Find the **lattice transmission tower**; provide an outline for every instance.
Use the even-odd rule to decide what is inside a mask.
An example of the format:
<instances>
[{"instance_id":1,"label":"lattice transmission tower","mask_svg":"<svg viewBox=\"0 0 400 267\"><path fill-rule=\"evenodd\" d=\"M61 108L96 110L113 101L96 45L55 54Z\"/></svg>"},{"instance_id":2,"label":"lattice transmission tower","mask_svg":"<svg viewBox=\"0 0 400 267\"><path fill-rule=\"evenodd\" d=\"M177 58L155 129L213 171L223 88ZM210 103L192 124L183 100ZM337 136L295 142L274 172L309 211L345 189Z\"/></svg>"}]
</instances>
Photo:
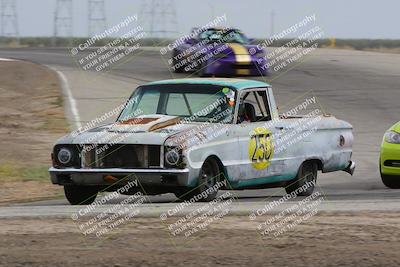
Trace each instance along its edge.
<instances>
[{"instance_id":1,"label":"lattice transmission tower","mask_svg":"<svg viewBox=\"0 0 400 267\"><path fill-rule=\"evenodd\" d=\"M150 38L160 38L175 37L179 33L178 29L178 25L176 9L175 2L174 0L142 0L141 9L139 15L139 19L144 30Z\"/></svg>"},{"instance_id":2,"label":"lattice transmission tower","mask_svg":"<svg viewBox=\"0 0 400 267\"><path fill-rule=\"evenodd\" d=\"M274 10L273 9L270 13L270 36L272 37L275 33L275 18L276 14Z\"/></svg>"},{"instance_id":3,"label":"lattice transmission tower","mask_svg":"<svg viewBox=\"0 0 400 267\"><path fill-rule=\"evenodd\" d=\"M19 43L19 39L18 20L16 6L16 0L1 0L1 9L0 13L1 17L1 37L15 38L16 42Z\"/></svg>"},{"instance_id":4,"label":"lattice transmission tower","mask_svg":"<svg viewBox=\"0 0 400 267\"><path fill-rule=\"evenodd\" d=\"M57 39L61 37L72 38L73 30L73 9L72 0L56 0L56 5L54 19L54 28L53 45L56 45Z\"/></svg>"},{"instance_id":5,"label":"lattice transmission tower","mask_svg":"<svg viewBox=\"0 0 400 267\"><path fill-rule=\"evenodd\" d=\"M91 37L98 33L105 31L106 27L106 20L105 5L105 1L103 0L89 0L88 5L88 31L89 37Z\"/></svg>"}]
</instances>

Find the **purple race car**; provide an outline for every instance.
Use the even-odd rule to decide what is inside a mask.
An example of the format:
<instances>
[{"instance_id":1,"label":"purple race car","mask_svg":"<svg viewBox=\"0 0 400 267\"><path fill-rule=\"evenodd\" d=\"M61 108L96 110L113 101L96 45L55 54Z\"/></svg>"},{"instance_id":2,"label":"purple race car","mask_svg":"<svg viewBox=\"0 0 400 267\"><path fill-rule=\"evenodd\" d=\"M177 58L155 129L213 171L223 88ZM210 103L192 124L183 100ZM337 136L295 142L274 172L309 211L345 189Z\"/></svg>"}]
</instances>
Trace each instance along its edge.
<instances>
[{"instance_id":1,"label":"purple race car","mask_svg":"<svg viewBox=\"0 0 400 267\"><path fill-rule=\"evenodd\" d=\"M221 29L215 28L210 28L206 29L194 29L189 38L180 39L175 43L172 54L171 65L173 71L178 73L183 72L194 72L201 76L265 76L268 72L267 63L264 50L259 48L255 45L250 45L251 41L239 29L225 28Z\"/></svg>"}]
</instances>

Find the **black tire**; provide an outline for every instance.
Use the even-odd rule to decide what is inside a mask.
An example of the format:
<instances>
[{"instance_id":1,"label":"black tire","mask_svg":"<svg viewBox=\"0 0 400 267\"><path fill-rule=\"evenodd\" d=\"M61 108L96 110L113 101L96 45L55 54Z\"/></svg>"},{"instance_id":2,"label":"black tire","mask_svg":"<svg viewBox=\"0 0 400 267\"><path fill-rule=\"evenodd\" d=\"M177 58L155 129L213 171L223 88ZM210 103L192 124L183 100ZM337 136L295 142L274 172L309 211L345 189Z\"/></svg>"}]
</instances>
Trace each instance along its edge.
<instances>
[{"instance_id":1,"label":"black tire","mask_svg":"<svg viewBox=\"0 0 400 267\"><path fill-rule=\"evenodd\" d=\"M389 188L394 189L400 189L400 177L398 176L393 176L385 175L381 173L381 178L384 185Z\"/></svg>"},{"instance_id":2,"label":"black tire","mask_svg":"<svg viewBox=\"0 0 400 267\"><path fill-rule=\"evenodd\" d=\"M216 161L212 159L207 159L203 164L200 172L198 184L197 188L187 188L180 190L175 193L176 197L182 200L190 201L192 198L197 197L196 200L203 202L208 202L214 199L218 192L218 188L208 193L206 197L202 196L208 189L213 187L220 181L221 175L219 167Z\"/></svg>"},{"instance_id":3,"label":"black tire","mask_svg":"<svg viewBox=\"0 0 400 267\"><path fill-rule=\"evenodd\" d=\"M183 66L177 67L179 68L172 68L173 66L176 66L179 62L179 60L176 60L175 57L179 54L177 50L174 49L172 55L172 67L171 65L172 70L174 71L172 72L179 73L183 73L185 70L185 65Z\"/></svg>"},{"instance_id":4,"label":"black tire","mask_svg":"<svg viewBox=\"0 0 400 267\"><path fill-rule=\"evenodd\" d=\"M306 162L301 165L296 178L295 181L291 181L289 185L285 188L287 194L290 194L294 192L299 196L309 196L313 193L317 179L317 164L313 162ZM306 190L297 190L299 189L306 185L308 183Z\"/></svg>"},{"instance_id":5,"label":"black tire","mask_svg":"<svg viewBox=\"0 0 400 267\"><path fill-rule=\"evenodd\" d=\"M65 185L64 188L64 192L67 199L71 205L87 205L93 203L96 198L98 193L98 189L96 187L92 186L85 186L69 185Z\"/></svg>"}]
</instances>

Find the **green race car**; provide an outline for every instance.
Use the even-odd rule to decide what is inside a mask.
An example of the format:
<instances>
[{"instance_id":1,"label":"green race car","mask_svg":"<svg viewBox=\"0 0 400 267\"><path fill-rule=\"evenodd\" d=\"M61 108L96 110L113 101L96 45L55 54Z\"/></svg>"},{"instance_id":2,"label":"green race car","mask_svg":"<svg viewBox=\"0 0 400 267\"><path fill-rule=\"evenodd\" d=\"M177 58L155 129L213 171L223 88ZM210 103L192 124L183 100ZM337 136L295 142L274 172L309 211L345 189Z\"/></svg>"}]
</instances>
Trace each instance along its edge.
<instances>
[{"instance_id":1,"label":"green race car","mask_svg":"<svg viewBox=\"0 0 400 267\"><path fill-rule=\"evenodd\" d=\"M385 185L390 188L400 188L400 121L398 123L392 126L385 134L382 143L381 147L380 160L380 172L382 180Z\"/></svg>"}]
</instances>

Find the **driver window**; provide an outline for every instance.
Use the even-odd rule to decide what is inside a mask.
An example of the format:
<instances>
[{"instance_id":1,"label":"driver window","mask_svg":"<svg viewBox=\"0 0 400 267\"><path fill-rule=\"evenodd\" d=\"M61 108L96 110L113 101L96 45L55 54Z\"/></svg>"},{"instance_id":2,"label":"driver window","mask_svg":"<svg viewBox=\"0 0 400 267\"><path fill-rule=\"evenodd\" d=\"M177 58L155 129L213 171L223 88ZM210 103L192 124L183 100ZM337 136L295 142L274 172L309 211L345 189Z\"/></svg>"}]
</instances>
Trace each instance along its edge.
<instances>
[{"instance_id":1,"label":"driver window","mask_svg":"<svg viewBox=\"0 0 400 267\"><path fill-rule=\"evenodd\" d=\"M260 90L258 91L253 91L243 92L241 95L241 99L239 108L238 121L237 123L249 123L263 121L267 121L271 120L271 116L269 108L268 99L267 95L265 90Z\"/></svg>"}]
</instances>

